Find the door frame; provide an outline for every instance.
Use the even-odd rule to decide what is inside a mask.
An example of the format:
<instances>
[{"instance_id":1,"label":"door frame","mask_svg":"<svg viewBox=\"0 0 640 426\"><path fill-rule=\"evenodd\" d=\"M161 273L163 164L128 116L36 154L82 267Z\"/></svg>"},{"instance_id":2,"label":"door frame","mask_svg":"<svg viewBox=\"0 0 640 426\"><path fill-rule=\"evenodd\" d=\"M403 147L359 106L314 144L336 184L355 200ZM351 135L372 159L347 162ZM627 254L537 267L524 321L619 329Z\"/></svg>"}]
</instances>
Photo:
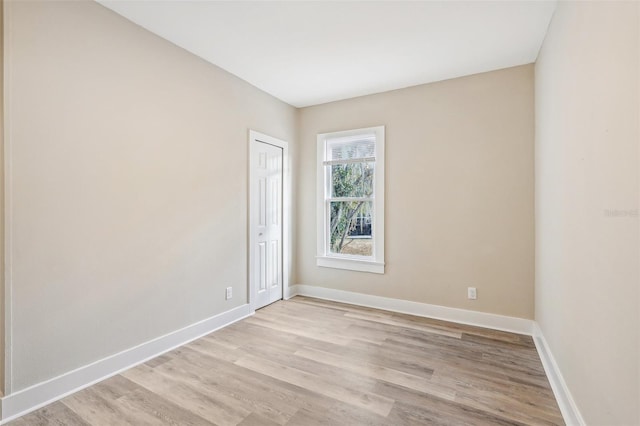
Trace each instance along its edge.
<instances>
[{"instance_id":1,"label":"door frame","mask_svg":"<svg viewBox=\"0 0 640 426\"><path fill-rule=\"evenodd\" d=\"M251 159L257 147L256 143L266 143L281 148L283 153L282 162L282 295L285 300L289 298L289 283L291 268L291 237L292 233L291 224L291 161L288 142L284 141L250 129L249 133L248 180L248 188L247 231L248 235L247 258L247 287L248 304L253 312L256 308L257 292L253 280L254 251L252 250L255 240L251 227L252 207L252 183L253 175L251 165Z\"/></svg>"}]
</instances>

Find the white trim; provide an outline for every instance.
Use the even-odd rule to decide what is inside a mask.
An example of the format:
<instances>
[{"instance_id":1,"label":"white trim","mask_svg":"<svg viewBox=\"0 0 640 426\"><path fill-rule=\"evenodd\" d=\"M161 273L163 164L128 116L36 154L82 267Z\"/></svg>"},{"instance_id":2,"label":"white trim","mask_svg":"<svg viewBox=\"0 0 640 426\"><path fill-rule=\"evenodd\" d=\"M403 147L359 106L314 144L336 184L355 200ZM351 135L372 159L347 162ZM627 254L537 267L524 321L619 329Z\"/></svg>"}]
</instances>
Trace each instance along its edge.
<instances>
[{"instance_id":1,"label":"white trim","mask_svg":"<svg viewBox=\"0 0 640 426\"><path fill-rule=\"evenodd\" d=\"M295 294L340 302L418 316L443 320L458 323L527 335L532 335L532 320L461 309L391 298L307 285L297 285L289 291Z\"/></svg>"},{"instance_id":2,"label":"white trim","mask_svg":"<svg viewBox=\"0 0 640 426\"><path fill-rule=\"evenodd\" d=\"M46 405L155 357L254 314L248 303L240 306L188 326L121 352L68 372L56 377L24 389L2 398L2 424Z\"/></svg>"},{"instance_id":3,"label":"white trim","mask_svg":"<svg viewBox=\"0 0 640 426\"><path fill-rule=\"evenodd\" d=\"M292 244L291 238L292 232L292 211L291 192L292 184L291 179L292 161L289 151L289 143L262 133L249 129L249 172L247 198L248 205L247 214L248 245L247 262L248 260L247 268L248 302L254 311L256 300L255 287L251 281L251 274L253 238L250 219L251 209L251 170L250 161L254 142L262 142L282 148L283 152L282 167L283 190L282 199L282 275L282 296L286 299L285 289L289 289L289 278L291 274Z\"/></svg>"},{"instance_id":4,"label":"white trim","mask_svg":"<svg viewBox=\"0 0 640 426\"><path fill-rule=\"evenodd\" d=\"M11 66L12 62L12 26L13 22L12 15L13 2L2 2L3 12L3 52L4 56L3 67L4 101L3 99L4 112L3 123L4 127L3 144L4 168L4 217L4 317L3 325L4 329L4 381L2 388L4 396L12 392L13 373L12 367L13 345L13 315L12 302L13 298L12 275L12 249L13 245L12 218L13 205L12 176L12 140L13 128L11 119L12 79Z\"/></svg>"},{"instance_id":5,"label":"white trim","mask_svg":"<svg viewBox=\"0 0 640 426\"><path fill-rule=\"evenodd\" d=\"M352 270L364 272L368 272L380 274L384 274L384 270L385 264L381 262L377 262L373 261L354 258L342 257L318 256L317 259L317 266L330 268Z\"/></svg>"},{"instance_id":6,"label":"white trim","mask_svg":"<svg viewBox=\"0 0 640 426\"><path fill-rule=\"evenodd\" d=\"M546 374L565 422L569 426L584 426L586 424L576 404L555 360L538 323L534 321L533 328L533 339Z\"/></svg>"},{"instance_id":7,"label":"white trim","mask_svg":"<svg viewBox=\"0 0 640 426\"><path fill-rule=\"evenodd\" d=\"M316 254L317 266L383 274L385 266L384 260L385 236L384 224L385 206L385 125L365 128L320 134L317 135L316 182L316 227L317 249ZM373 208L375 213L372 218L373 236L373 256L355 259L348 256L329 254L327 241L329 232L326 228L328 209L326 195L329 183L325 168L327 164L343 163L343 160L331 161L326 160L326 142L362 136L369 133L371 138L375 137L375 163ZM340 199L349 200L348 196ZM371 159L362 159L355 162Z\"/></svg>"}]
</instances>

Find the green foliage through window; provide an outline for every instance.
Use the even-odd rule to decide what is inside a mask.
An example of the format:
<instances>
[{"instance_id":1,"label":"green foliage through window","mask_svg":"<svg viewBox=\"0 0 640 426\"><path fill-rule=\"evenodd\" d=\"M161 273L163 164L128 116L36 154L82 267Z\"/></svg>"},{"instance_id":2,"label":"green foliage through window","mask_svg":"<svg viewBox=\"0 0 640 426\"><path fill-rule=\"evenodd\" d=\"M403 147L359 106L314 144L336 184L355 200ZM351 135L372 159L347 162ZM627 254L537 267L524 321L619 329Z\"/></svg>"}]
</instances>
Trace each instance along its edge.
<instances>
[{"instance_id":1,"label":"green foliage through window","mask_svg":"<svg viewBox=\"0 0 640 426\"><path fill-rule=\"evenodd\" d=\"M365 199L372 197L373 193L374 162L356 162L355 163L335 164L331 165L331 186L332 198L363 198L362 200L346 201L331 201L330 206L330 248L333 253L342 253L346 247L354 242L354 238L370 238L372 234L371 220L372 202ZM365 248L360 254L368 255L372 253Z\"/></svg>"}]
</instances>

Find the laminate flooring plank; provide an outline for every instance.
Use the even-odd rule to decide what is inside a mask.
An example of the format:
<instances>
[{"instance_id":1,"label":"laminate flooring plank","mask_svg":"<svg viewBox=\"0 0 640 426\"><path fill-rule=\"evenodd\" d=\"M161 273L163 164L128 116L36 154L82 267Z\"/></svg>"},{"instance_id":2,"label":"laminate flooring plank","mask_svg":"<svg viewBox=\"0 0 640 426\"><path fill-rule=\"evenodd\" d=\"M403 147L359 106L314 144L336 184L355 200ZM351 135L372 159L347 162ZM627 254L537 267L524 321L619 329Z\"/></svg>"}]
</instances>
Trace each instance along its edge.
<instances>
[{"instance_id":1,"label":"laminate flooring plank","mask_svg":"<svg viewBox=\"0 0 640 426\"><path fill-rule=\"evenodd\" d=\"M94 390L103 398L106 400L116 400L138 389L138 385L120 374L118 374L102 381L91 387Z\"/></svg>"},{"instance_id":2,"label":"laminate flooring plank","mask_svg":"<svg viewBox=\"0 0 640 426\"><path fill-rule=\"evenodd\" d=\"M279 424L272 421L267 418L255 413L251 413L251 414L241 421L237 426L279 426Z\"/></svg>"},{"instance_id":3,"label":"laminate flooring plank","mask_svg":"<svg viewBox=\"0 0 640 426\"><path fill-rule=\"evenodd\" d=\"M424 361L424 355L411 355L400 352L394 349L362 341L355 341L351 344L347 346L329 345L315 345L307 340L299 340L300 347L325 351L352 359L356 360L365 360L369 362L384 366L427 379L431 377L433 373L433 369L428 367Z\"/></svg>"},{"instance_id":4,"label":"laminate flooring plank","mask_svg":"<svg viewBox=\"0 0 640 426\"><path fill-rule=\"evenodd\" d=\"M503 420L493 416L484 416L480 418L476 417L470 420L469 413L465 413L464 418L457 418L449 412L440 410L435 410L422 406L412 405L403 403L399 403L394 406L388 418L390 424L397 424L417 426L429 425L458 426L462 425L475 426L519 425L519 423Z\"/></svg>"},{"instance_id":5,"label":"laminate flooring plank","mask_svg":"<svg viewBox=\"0 0 640 426\"><path fill-rule=\"evenodd\" d=\"M346 426L350 425L369 426L390 426L389 419L385 416L381 416L366 410L357 408L351 405L340 402L336 402L326 410L308 409L301 409L290 420L286 426Z\"/></svg>"},{"instance_id":6,"label":"laminate flooring plank","mask_svg":"<svg viewBox=\"0 0 640 426\"><path fill-rule=\"evenodd\" d=\"M140 412L159 420L159 424L164 424L174 426L211 426L216 424L204 419L193 412L174 403L159 395L141 387L134 392L126 395L119 399L118 402L121 406L129 411L133 411Z\"/></svg>"},{"instance_id":7,"label":"laminate flooring plank","mask_svg":"<svg viewBox=\"0 0 640 426\"><path fill-rule=\"evenodd\" d=\"M513 334L505 336L504 334L494 334L484 335L470 332L467 330L462 331L462 339L468 341L473 341L487 344L496 347L508 348L510 350L521 348L526 349L536 349L532 337Z\"/></svg>"},{"instance_id":8,"label":"laminate flooring plank","mask_svg":"<svg viewBox=\"0 0 640 426\"><path fill-rule=\"evenodd\" d=\"M315 328L338 330L346 328L349 324L343 320L343 316L328 315L321 311L297 310L286 308L277 309L273 308L268 310L256 313L255 318L268 318L284 324L296 324L308 328L308 327Z\"/></svg>"},{"instance_id":9,"label":"laminate flooring plank","mask_svg":"<svg viewBox=\"0 0 640 426\"><path fill-rule=\"evenodd\" d=\"M462 339L466 336L477 336L485 339L531 347L535 347L530 337L528 336L474 326L453 323L441 320L396 313L392 313L393 318L411 323L427 324L431 327L446 330L458 332L462 333Z\"/></svg>"},{"instance_id":10,"label":"laminate flooring plank","mask_svg":"<svg viewBox=\"0 0 640 426\"><path fill-rule=\"evenodd\" d=\"M262 318L249 317L244 320L246 322L270 328L279 331L297 335L304 337L308 337L313 339L335 344L346 345L350 343L351 339L346 338L322 331L323 332L315 332L292 324L284 325L274 321Z\"/></svg>"},{"instance_id":11,"label":"laminate flooring plank","mask_svg":"<svg viewBox=\"0 0 640 426\"><path fill-rule=\"evenodd\" d=\"M94 387L90 387L74 394L63 399L62 403L69 408L85 421L92 425L164 425L165 423L151 415L143 411L127 408L119 403L120 399L112 399L98 391Z\"/></svg>"},{"instance_id":12,"label":"laminate flooring plank","mask_svg":"<svg viewBox=\"0 0 640 426\"><path fill-rule=\"evenodd\" d=\"M192 383L221 403L240 411L254 412L278 424L285 424L297 410L296 405L289 402L290 394L284 392L266 376L257 375L253 372L223 361L212 360L212 365L208 368L203 368L182 359L177 359L171 362L159 366L158 370L172 376L180 377L180 379ZM197 353L191 359L201 355Z\"/></svg>"},{"instance_id":13,"label":"laminate flooring plank","mask_svg":"<svg viewBox=\"0 0 640 426\"><path fill-rule=\"evenodd\" d=\"M439 370L431 378L432 382L450 386L458 390L462 390L466 392L473 392L473 389L478 389L482 391L494 392L498 394L516 395L528 402L551 407L558 407L551 391L535 386L523 385L519 383L502 379L488 375L481 375L461 374L454 370L448 370L444 368Z\"/></svg>"},{"instance_id":14,"label":"laminate flooring plank","mask_svg":"<svg viewBox=\"0 0 640 426\"><path fill-rule=\"evenodd\" d=\"M442 352L437 350L437 347L429 348L412 341L407 341L397 337L387 341L383 346L400 351L402 353L409 353L418 356L422 355L425 359L425 365L434 370L441 368L445 368L449 371L457 371L464 374L492 376L508 380L509 376L525 380L537 380L541 381L545 379L544 373L536 369L532 371L526 369L513 369L508 365L497 365L492 363L484 362L480 360L472 361L466 358L462 349L457 356L449 356Z\"/></svg>"},{"instance_id":15,"label":"laminate flooring plank","mask_svg":"<svg viewBox=\"0 0 640 426\"><path fill-rule=\"evenodd\" d=\"M13 426L90 426L90 424L83 419L61 402L55 402L47 406L13 421L9 423Z\"/></svg>"},{"instance_id":16,"label":"laminate flooring plank","mask_svg":"<svg viewBox=\"0 0 640 426\"><path fill-rule=\"evenodd\" d=\"M325 385L340 388L344 388L356 390L364 390L371 389L378 381L373 377L357 373L341 366L336 366L325 363L319 363L314 360L288 353L280 353L276 354L265 351L261 351L262 348L254 348L253 353L249 354L261 359L270 361L278 365L290 367L295 370L315 376L320 377ZM441 384L436 386L443 387ZM318 392L325 395L326 393Z\"/></svg>"},{"instance_id":17,"label":"laminate flooring plank","mask_svg":"<svg viewBox=\"0 0 640 426\"><path fill-rule=\"evenodd\" d=\"M562 421L562 417L556 410L550 409L551 407L543 405L539 405L533 397L520 394L511 394L505 391L499 392L476 387L469 387L465 390L460 387L456 395L455 401L472 407L485 410L487 412L499 415L510 419L528 424L539 425L547 425L556 424Z\"/></svg>"},{"instance_id":18,"label":"laminate flooring plank","mask_svg":"<svg viewBox=\"0 0 640 426\"><path fill-rule=\"evenodd\" d=\"M453 339L449 337L428 335L415 330L406 329L393 333L393 337L401 336L405 339L426 345L437 345L439 351L450 351L459 352L464 355L473 359L479 359L485 354L506 355L522 358L524 360L537 360L536 352L531 350L531 348L512 345L507 346L507 351L501 346L495 345L493 340L489 339L475 340L469 339L465 339L466 334L462 332L462 339Z\"/></svg>"},{"instance_id":19,"label":"laminate flooring plank","mask_svg":"<svg viewBox=\"0 0 640 426\"><path fill-rule=\"evenodd\" d=\"M384 340L384 336L375 330L364 332L351 332L352 325L359 322L363 324L369 324L372 322L366 320L356 321L345 321L344 316L330 318L325 315L321 315L314 311L310 312L308 310L305 312L285 312L281 311L274 316L270 311L268 315L272 318L277 319L281 325L286 325L292 323L304 326L305 330L322 333L329 332L354 340L358 340L367 341L378 344ZM306 317L304 321L300 321L301 316Z\"/></svg>"},{"instance_id":20,"label":"laminate flooring plank","mask_svg":"<svg viewBox=\"0 0 640 426\"><path fill-rule=\"evenodd\" d=\"M213 339L202 338L190 343L185 347L195 350L204 354L208 354L213 357L230 362L235 362L239 356L237 349L230 349L225 345L220 343Z\"/></svg>"},{"instance_id":21,"label":"laminate flooring plank","mask_svg":"<svg viewBox=\"0 0 640 426\"><path fill-rule=\"evenodd\" d=\"M237 337L240 341L238 347L233 353L237 356L252 350L252 348L257 347L261 350L267 350L273 353L292 353L300 347L296 335L280 332L276 332L269 328L252 325L248 325L248 328L239 332ZM327 342L315 341L323 346L327 346ZM231 362L235 362L235 359L226 359Z\"/></svg>"},{"instance_id":22,"label":"laminate flooring plank","mask_svg":"<svg viewBox=\"0 0 640 426\"><path fill-rule=\"evenodd\" d=\"M511 382L519 384L528 387L536 387L540 389L540 392L544 392L548 395L553 395L551 386L546 376L542 379L536 377L532 379L526 378L518 378L510 377L507 379Z\"/></svg>"},{"instance_id":23,"label":"laminate flooring plank","mask_svg":"<svg viewBox=\"0 0 640 426\"><path fill-rule=\"evenodd\" d=\"M347 318L352 318L364 320L397 327L401 329L413 329L424 333L437 334L460 339L462 337L462 333L453 331L444 330L424 325L414 324L403 321L378 317L369 315L348 313L344 315Z\"/></svg>"},{"instance_id":24,"label":"laminate flooring plank","mask_svg":"<svg viewBox=\"0 0 640 426\"><path fill-rule=\"evenodd\" d=\"M361 360L352 360L345 357L336 356L330 353L307 348L296 351L295 355L307 358L317 362L334 366L359 374L366 377L371 377L383 381L389 382L425 393L439 396L446 399L453 400L455 397L455 390L431 382L428 378L420 377L382 366L374 364Z\"/></svg>"},{"instance_id":25,"label":"laminate flooring plank","mask_svg":"<svg viewBox=\"0 0 640 426\"><path fill-rule=\"evenodd\" d=\"M394 402L393 400L365 391L337 385L326 380L325 378L293 368L255 357L251 356L246 356L237 360L236 364L255 371L321 394L353 405L357 407L363 408L380 415L385 416L389 413Z\"/></svg>"},{"instance_id":26,"label":"laminate flooring plank","mask_svg":"<svg viewBox=\"0 0 640 426\"><path fill-rule=\"evenodd\" d=\"M152 368L153 368L159 365L172 359L173 358L169 355L164 354L166 355L161 355L145 362L145 364Z\"/></svg>"},{"instance_id":27,"label":"laminate flooring plank","mask_svg":"<svg viewBox=\"0 0 640 426\"><path fill-rule=\"evenodd\" d=\"M264 403L266 408L280 407L280 411L283 415L280 420L284 423L300 409L310 409L325 412L335 403L334 399L321 394L269 376L258 374L248 369L234 364L230 365L219 365L213 373L222 377L225 382L240 382L245 388L249 388L261 396L254 399ZM241 388L242 395L246 397L247 393ZM260 409L253 409L254 412L261 414Z\"/></svg>"},{"instance_id":28,"label":"laminate flooring plank","mask_svg":"<svg viewBox=\"0 0 640 426\"><path fill-rule=\"evenodd\" d=\"M331 343L296 334L276 330L256 324L243 323L242 329L235 330L233 336L226 336L227 339L232 339L233 342L237 343L237 348L245 348L249 344L259 344L266 343L273 347L279 346L284 350L288 351L292 348L298 348L302 341L309 345L321 347L346 347L341 344Z\"/></svg>"},{"instance_id":29,"label":"laminate flooring plank","mask_svg":"<svg viewBox=\"0 0 640 426\"><path fill-rule=\"evenodd\" d=\"M430 395L425 395L403 387L388 383L379 383L374 390L378 393L392 398L397 401L388 418L393 420L393 424L413 424L418 419L425 420L423 424L446 425L467 425L471 426L484 425L506 426L511 425L523 425L520 423L487 413L478 409Z\"/></svg>"},{"instance_id":30,"label":"laminate flooring plank","mask_svg":"<svg viewBox=\"0 0 640 426\"><path fill-rule=\"evenodd\" d=\"M184 379L180 374L168 374L144 365L129 370L121 374L132 381L178 405L219 426L235 426L251 413L251 410L242 407L237 404L228 404L226 398L217 398L217 393L209 392L200 384L200 380L192 380Z\"/></svg>"}]
</instances>

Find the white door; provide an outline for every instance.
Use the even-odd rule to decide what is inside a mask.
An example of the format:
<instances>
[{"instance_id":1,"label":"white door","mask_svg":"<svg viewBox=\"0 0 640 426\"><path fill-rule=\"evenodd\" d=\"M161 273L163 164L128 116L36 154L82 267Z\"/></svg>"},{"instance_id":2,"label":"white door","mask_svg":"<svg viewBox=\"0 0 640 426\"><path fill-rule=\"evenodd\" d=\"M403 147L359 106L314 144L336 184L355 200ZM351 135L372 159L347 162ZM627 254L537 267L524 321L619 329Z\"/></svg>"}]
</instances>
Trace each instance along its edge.
<instances>
[{"instance_id":1,"label":"white door","mask_svg":"<svg viewBox=\"0 0 640 426\"><path fill-rule=\"evenodd\" d=\"M250 164L251 169L250 196L250 245L250 284L252 288L251 295L255 297L254 308L257 309L281 299L283 295L283 261L282 252L283 228L282 224L283 212L282 194L283 190L283 152L282 148L255 139L252 140Z\"/></svg>"}]
</instances>

